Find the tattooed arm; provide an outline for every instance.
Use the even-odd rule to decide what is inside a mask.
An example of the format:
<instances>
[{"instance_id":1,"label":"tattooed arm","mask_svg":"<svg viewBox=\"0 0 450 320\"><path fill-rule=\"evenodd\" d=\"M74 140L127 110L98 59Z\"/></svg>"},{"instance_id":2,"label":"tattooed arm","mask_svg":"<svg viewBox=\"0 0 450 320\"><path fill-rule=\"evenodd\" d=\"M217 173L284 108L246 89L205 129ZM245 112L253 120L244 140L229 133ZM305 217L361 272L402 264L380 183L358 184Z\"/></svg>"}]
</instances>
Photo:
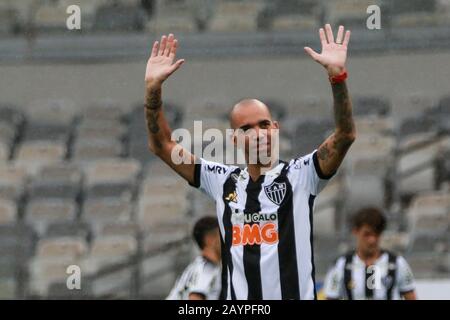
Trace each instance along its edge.
<instances>
[{"instance_id":1,"label":"tattooed arm","mask_svg":"<svg viewBox=\"0 0 450 320\"><path fill-rule=\"evenodd\" d=\"M355 127L352 116L352 106L345 81L337 84L332 84L332 89L334 101L334 111L336 127L334 133L321 144L317 152L319 165L321 170L324 175L331 175L338 169L351 145L354 141L356 137ZM341 25L338 30L336 41L335 42L331 26L327 24L324 31L322 27L319 32L322 48L321 54L317 53L307 46L304 50L317 62L325 67L330 77L341 74L345 69L345 65L347 54L347 47L350 37L350 31L347 31L344 37L344 29Z\"/></svg>"},{"instance_id":2,"label":"tattooed arm","mask_svg":"<svg viewBox=\"0 0 450 320\"><path fill-rule=\"evenodd\" d=\"M348 94L346 83L344 81L343 83L333 84L332 88L334 100L334 109L336 129L334 133L324 141L318 149L318 158L321 171L325 175L330 175L336 172L348 150L355 139L356 134L355 127L352 116L352 108L350 98Z\"/></svg>"},{"instance_id":3,"label":"tattooed arm","mask_svg":"<svg viewBox=\"0 0 450 320\"><path fill-rule=\"evenodd\" d=\"M194 156L175 142L171 140L171 130L164 116L162 98L162 85L165 80L183 64L184 60L179 60L173 63L178 45L177 41L171 33L168 37L162 36L160 46L156 40L153 46L151 56L147 63L145 79L146 89L144 108L147 126L149 148L153 153L159 157L180 175L188 181L194 183ZM173 161L175 153L178 157L182 157L185 161Z\"/></svg>"}]
</instances>

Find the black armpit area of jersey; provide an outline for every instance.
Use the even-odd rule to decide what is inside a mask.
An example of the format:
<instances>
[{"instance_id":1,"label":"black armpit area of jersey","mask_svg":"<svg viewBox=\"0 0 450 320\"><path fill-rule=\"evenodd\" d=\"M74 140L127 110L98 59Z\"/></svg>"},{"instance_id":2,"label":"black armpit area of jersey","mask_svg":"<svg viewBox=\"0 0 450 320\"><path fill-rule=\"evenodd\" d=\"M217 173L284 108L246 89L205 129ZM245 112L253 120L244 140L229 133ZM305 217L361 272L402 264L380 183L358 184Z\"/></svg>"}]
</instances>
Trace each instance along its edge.
<instances>
[{"instance_id":1,"label":"black armpit area of jersey","mask_svg":"<svg viewBox=\"0 0 450 320\"><path fill-rule=\"evenodd\" d=\"M196 188L199 188L200 186L200 181L201 169L201 165L200 163L196 163L194 169L194 179L193 183L189 182L188 181L189 185L190 185Z\"/></svg>"},{"instance_id":2,"label":"black armpit area of jersey","mask_svg":"<svg viewBox=\"0 0 450 320\"><path fill-rule=\"evenodd\" d=\"M336 172L331 173L333 174L327 175L323 174L322 170L321 169L319 164L317 154L317 150L313 155L313 161L316 172L319 178L324 180L328 180L332 178L335 174Z\"/></svg>"}]
</instances>

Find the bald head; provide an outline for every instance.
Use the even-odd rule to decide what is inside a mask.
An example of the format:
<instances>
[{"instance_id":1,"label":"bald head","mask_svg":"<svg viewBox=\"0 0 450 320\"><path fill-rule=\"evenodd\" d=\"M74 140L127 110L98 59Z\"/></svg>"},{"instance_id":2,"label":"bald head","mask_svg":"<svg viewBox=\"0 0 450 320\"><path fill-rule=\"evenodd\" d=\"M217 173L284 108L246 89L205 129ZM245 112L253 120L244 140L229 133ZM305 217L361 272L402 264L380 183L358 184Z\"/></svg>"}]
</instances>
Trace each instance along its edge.
<instances>
[{"instance_id":1,"label":"bald head","mask_svg":"<svg viewBox=\"0 0 450 320\"><path fill-rule=\"evenodd\" d=\"M229 116L230 124L233 129L239 128L250 123L258 122L265 119L272 120L269 108L262 102L256 99L243 99L233 106Z\"/></svg>"}]
</instances>

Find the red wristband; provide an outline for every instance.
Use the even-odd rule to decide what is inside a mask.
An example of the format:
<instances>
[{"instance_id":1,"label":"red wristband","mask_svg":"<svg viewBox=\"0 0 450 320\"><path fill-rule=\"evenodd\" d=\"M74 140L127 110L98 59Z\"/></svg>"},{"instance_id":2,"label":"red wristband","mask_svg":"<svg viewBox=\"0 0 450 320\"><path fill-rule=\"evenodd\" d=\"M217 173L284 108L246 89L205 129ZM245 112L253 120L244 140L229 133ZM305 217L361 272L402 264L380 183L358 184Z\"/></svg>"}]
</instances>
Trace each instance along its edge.
<instances>
[{"instance_id":1,"label":"red wristband","mask_svg":"<svg viewBox=\"0 0 450 320\"><path fill-rule=\"evenodd\" d=\"M341 74L335 76L331 76L330 75L329 80L331 84L336 84L344 82L347 79L348 75L346 70L344 70Z\"/></svg>"}]
</instances>

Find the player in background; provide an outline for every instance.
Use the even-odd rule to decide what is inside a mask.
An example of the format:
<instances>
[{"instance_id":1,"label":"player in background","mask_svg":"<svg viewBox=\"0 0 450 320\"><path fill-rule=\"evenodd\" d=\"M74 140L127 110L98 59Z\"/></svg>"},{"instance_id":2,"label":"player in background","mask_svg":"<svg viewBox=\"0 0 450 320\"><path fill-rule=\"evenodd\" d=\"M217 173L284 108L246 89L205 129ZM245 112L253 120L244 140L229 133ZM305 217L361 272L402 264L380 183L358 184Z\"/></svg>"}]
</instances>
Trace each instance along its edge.
<instances>
[{"instance_id":1,"label":"player in background","mask_svg":"<svg viewBox=\"0 0 450 320\"><path fill-rule=\"evenodd\" d=\"M356 250L348 252L346 255L339 257L327 274L324 285L324 293L327 299L370 300L396 300L401 299L412 300L416 299L414 280L410 267L403 257L382 249L380 245L380 239L386 227L386 218L378 208L367 207L357 212L353 218L352 225L352 232L356 240Z\"/></svg>"},{"instance_id":2,"label":"player in background","mask_svg":"<svg viewBox=\"0 0 450 320\"><path fill-rule=\"evenodd\" d=\"M201 252L190 265L188 265L176 282L173 288L167 298L167 300L218 300L221 288L220 281L221 268L220 265L221 254L220 249L220 237L218 223L216 217L203 217L196 222L193 229L193 237Z\"/></svg>"}]
</instances>

